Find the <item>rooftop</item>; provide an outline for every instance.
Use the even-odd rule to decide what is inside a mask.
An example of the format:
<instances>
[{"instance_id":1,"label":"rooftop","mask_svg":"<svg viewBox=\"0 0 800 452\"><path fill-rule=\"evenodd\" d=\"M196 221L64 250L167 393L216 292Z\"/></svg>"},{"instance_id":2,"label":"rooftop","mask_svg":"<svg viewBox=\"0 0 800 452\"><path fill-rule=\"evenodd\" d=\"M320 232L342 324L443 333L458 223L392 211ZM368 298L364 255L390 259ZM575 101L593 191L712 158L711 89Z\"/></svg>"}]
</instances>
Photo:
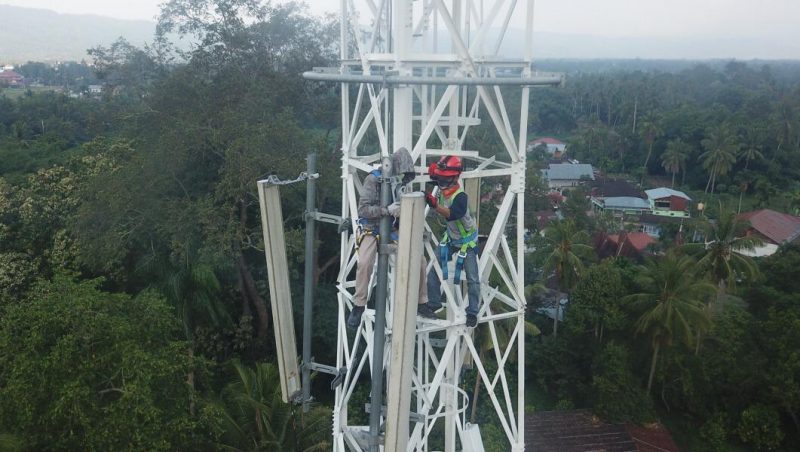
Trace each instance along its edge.
<instances>
[{"instance_id":1,"label":"rooftop","mask_svg":"<svg viewBox=\"0 0 800 452\"><path fill-rule=\"evenodd\" d=\"M603 451L638 452L636 444L626 430L624 425L605 423L584 410L573 410L571 411L560 411L538 412L526 415L525 426L526 449L541 452L570 452Z\"/></svg>"},{"instance_id":2,"label":"rooftop","mask_svg":"<svg viewBox=\"0 0 800 452\"><path fill-rule=\"evenodd\" d=\"M646 198L645 193L636 188L633 184L625 180L601 177L590 184L592 191L592 195L598 197L631 197Z\"/></svg>"},{"instance_id":3,"label":"rooftop","mask_svg":"<svg viewBox=\"0 0 800 452\"><path fill-rule=\"evenodd\" d=\"M650 210L650 204L643 198L622 196L623 197L608 197L603 200L603 204L605 208L620 209L638 209L643 210L645 209Z\"/></svg>"},{"instance_id":4,"label":"rooftop","mask_svg":"<svg viewBox=\"0 0 800 452\"><path fill-rule=\"evenodd\" d=\"M753 229L768 239L776 244L781 244L785 242L790 242L800 237L800 217L793 216L768 209L754 211L741 214L738 218L742 221L748 221Z\"/></svg>"},{"instance_id":5,"label":"rooftop","mask_svg":"<svg viewBox=\"0 0 800 452\"><path fill-rule=\"evenodd\" d=\"M542 170L544 176L550 180L579 180L584 177L594 181L594 175L592 166L589 164L550 164L548 169Z\"/></svg>"},{"instance_id":6,"label":"rooftop","mask_svg":"<svg viewBox=\"0 0 800 452\"><path fill-rule=\"evenodd\" d=\"M658 424L642 427L630 424L612 424L604 422L586 410L571 410L569 411L546 411L527 414L525 418L525 427L526 449L541 452L585 452L589 451L622 452L679 452L667 429Z\"/></svg>"},{"instance_id":7,"label":"rooftop","mask_svg":"<svg viewBox=\"0 0 800 452\"><path fill-rule=\"evenodd\" d=\"M663 187L644 191L649 199L658 199L667 198L673 196L679 197L687 200L691 201L691 198L683 192L669 188Z\"/></svg>"}]
</instances>

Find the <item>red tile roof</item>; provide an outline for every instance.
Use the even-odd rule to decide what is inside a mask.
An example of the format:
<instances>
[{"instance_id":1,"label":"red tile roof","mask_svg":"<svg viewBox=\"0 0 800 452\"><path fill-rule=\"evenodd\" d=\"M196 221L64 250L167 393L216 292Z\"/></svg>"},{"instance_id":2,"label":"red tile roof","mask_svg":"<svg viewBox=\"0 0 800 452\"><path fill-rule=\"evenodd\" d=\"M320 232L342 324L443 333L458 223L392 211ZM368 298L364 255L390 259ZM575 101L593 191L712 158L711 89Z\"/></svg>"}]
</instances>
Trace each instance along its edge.
<instances>
[{"instance_id":1,"label":"red tile roof","mask_svg":"<svg viewBox=\"0 0 800 452\"><path fill-rule=\"evenodd\" d=\"M627 234L627 239L637 250L638 251L642 251L646 249L648 245L658 242L652 237L646 233L642 232L631 232Z\"/></svg>"},{"instance_id":2,"label":"red tile roof","mask_svg":"<svg viewBox=\"0 0 800 452\"><path fill-rule=\"evenodd\" d=\"M626 429L636 444L640 452L679 452L678 448L668 431L660 424L655 424L650 426L644 427L632 424L626 424Z\"/></svg>"},{"instance_id":3,"label":"red tile roof","mask_svg":"<svg viewBox=\"0 0 800 452\"><path fill-rule=\"evenodd\" d=\"M739 221L748 221L753 229L777 245L788 241L792 241L800 237L800 218L768 209L761 210L745 213L738 216Z\"/></svg>"},{"instance_id":4,"label":"red tile roof","mask_svg":"<svg viewBox=\"0 0 800 452\"><path fill-rule=\"evenodd\" d=\"M13 71L0 71L0 79L15 79L20 80L24 78L24 77L17 73Z\"/></svg>"}]
</instances>

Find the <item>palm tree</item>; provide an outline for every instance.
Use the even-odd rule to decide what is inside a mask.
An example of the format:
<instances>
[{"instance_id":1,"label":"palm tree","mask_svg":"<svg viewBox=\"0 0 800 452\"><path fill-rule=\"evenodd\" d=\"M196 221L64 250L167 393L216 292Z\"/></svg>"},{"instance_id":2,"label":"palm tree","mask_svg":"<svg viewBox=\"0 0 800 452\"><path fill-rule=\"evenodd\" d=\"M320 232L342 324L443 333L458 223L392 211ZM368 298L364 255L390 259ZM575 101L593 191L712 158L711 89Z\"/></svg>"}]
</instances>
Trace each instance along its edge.
<instances>
[{"instance_id":1,"label":"palm tree","mask_svg":"<svg viewBox=\"0 0 800 452\"><path fill-rule=\"evenodd\" d=\"M745 165L744 169L747 170L751 160L760 159L765 158L761 151L762 133L761 129L755 127L747 128L745 145L740 149L739 158L745 158Z\"/></svg>"},{"instance_id":2,"label":"palm tree","mask_svg":"<svg viewBox=\"0 0 800 452\"><path fill-rule=\"evenodd\" d=\"M736 161L736 156L739 145L735 142L735 138L726 126L721 126L715 129L707 131L706 138L700 142L707 151L699 156L703 161L703 167L709 171L709 179L704 193L709 193L709 187L712 194L715 188L717 177L727 174Z\"/></svg>"},{"instance_id":3,"label":"palm tree","mask_svg":"<svg viewBox=\"0 0 800 452\"><path fill-rule=\"evenodd\" d=\"M759 274L757 267L751 258L740 253L753 250L762 243L758 237L746 235L747 224L739 220L736 214L725 209L720 205L718 218L715 222L707 221L702 222L700 227L704 237L704 243L695 243L684 245L686 251L699 257L698 266L701 271L707 274L717 286L717 300L721 299L729 288L733 286L738 278L744 278L752 280Z\"/></svg>"},{"instance_id":4,"label":"palm tree","mask_svg":"<svg viewBox=\"0 0 800 452\"><path fill-rule=\"evenodd\" d=\"M775 161L781 151L781 147L785 144L790 145L795 135L800 136L800 134L796 134L795 129L798 123L798 113L797 109L788 96L781 99L776 110L770 118L770 123L774 125L773 132L778 144L772 155L771 162Z\"/></svg>"},{"instance_id":5,"label":"palm tree","mask_svg":"<svg viewBox=\"0 0 800 452\"><path fill-rule=\"evenodd\" d=\"M673 345L678 340L690 347L695 333L709 327L709 318L703 306L702 299L713 294L714 290L713 285L696 277L694 261L689 257L671 252L659 260L648 260L638 276L638 281L642 292L627 296L626 300L631 301L634 309L641 313L636 322L636 334L644 334L649 336L653 352L646 392L650 393L660 349Z\"/></svg>"},{"instance_id":6,"label":"palm tree","mask_svg":"<svg viewBox=\"0 0 800 452\"><path fill-rule=\"evenodd\" d=\"M644 141L648 146L648 152L643 166L642 183L643 183L645 175L647 175L647 166L652 153L653 146L656 139L662 135L663 131L658 123L658 119L653 116L648 116L644 121L641 128L642 137Z\"/></svg>"},{"instance_id":7,"label":"palm tree","mask_svg":"<svg viewBox=\"0 0 800 452\"><path fill-rule=\"evenodd\" d=\"M292 451L321 451L330 449L330 412L317 406L302 416L295 406L282 402L278 368L273 363L258 363L252 368L234 361L236 379L222 390L220 399L215 404L217 409L221 412L224 432L222 448L237 451L260 451L269 450Z\"/></svg>"},{"instance_id":8,"label":"palm tree","mask_svg":"<svg viewBox=\"0 0 800 452\"><path fill-rule=\"evenodd\" d=\"M545 231L545 245L542 250L547 256L544 263L544 275L554 274L560 290L568 295L577 282L583 270L583 260L590 260L594 258L593 248L588 244L589 236L586 231L578 230L572 220L560 220L552 223ZM557 300L554 321L554 337L557 337L558 317L560 305Z\"/></svg>"},{"instance_id":9,"label":"palm tree","mask_svg":"<svg viewBox=\"0 0 800 452\"><path fill-rule=\"evenodd\" d=\"M678 171L685 171L685 164L689 154L690 147L679 138L667 143L666 151L661 155L662 166L665 170L672 173L672 182L671 187L674 188L675 176Z\"/></svg>"}]
</instances>

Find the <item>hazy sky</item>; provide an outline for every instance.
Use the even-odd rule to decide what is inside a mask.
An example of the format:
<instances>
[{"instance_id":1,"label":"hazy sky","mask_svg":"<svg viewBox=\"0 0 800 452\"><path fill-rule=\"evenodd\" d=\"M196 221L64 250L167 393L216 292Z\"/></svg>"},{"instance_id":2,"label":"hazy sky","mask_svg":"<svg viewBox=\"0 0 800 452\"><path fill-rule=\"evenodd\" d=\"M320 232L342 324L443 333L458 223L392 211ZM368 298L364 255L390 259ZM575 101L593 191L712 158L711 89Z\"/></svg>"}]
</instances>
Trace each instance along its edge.
<instances>
[{"instance_id":1,"label":"hazy sky","mask_svg":"<svg viewBox=\"0 0 800 452\"><path fill-rule=\"evenodd\" d=\"M800 0L536 0L535 30L541 32L555 32L573 34L586 34L610 37L643 37L676 38L699 37L732 38L752 38L768 41L769 45L778 47L786 43L793 45L800 41ZM132 19L153 19L158 12L158 5L164 0L0 0L0 3L49 9L64 13L83 14L93 14ZM339 0L306 0L312 12L320 14L338 9ZM485 4L489 5L490 0L484 0Z\"/></svg>"}]
</instances>

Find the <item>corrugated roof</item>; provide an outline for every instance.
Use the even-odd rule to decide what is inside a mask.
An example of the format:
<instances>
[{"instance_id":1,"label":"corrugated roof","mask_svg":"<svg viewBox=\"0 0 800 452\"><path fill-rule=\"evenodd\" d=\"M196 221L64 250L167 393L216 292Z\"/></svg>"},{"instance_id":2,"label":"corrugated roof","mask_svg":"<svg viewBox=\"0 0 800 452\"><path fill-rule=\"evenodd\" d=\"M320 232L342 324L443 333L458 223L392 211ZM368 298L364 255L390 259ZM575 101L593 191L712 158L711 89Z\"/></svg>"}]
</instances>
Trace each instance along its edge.
<instances>
[{"instance_id":1,"label":"corrugated roof","mask_svg":"<svg viewBox=\"0 0 800 452\"><path fill-rule=\"evenodd\" d=\"M645 191L649 199L659 199L666 198L671 196L675 196L683 198L687 200L691 201L690 197L684 193L680 191L664 187L648 190Z\"/></svg>"},{"instance_id":2,"label":"corrugated roof","mask_svg":"<svg viewBox=\"0 0 800 452\"><path fill-rule=\"evenodd\" d=\"M525 429L526 449L541 452L578 452L597 451L638 452L637 446L623 424L611 424L604 422L585 410L572 410L570 411L544 411L526 414L525 419Z\"/></svg>"},{"instance_id":3,"label":"corrugated roof","mask_svg":"<svg viewBox=\"0 0 800 452\"><path fill-rule=\"evenodd\" d=\"M800 237L800 218L768 209L764 209L757 211L749 212L742 214L737 217L742 221L748 221L755 230L778 245L788 241L792 241Z\"/></svg>"},{"instance_id":4,"label":"corrugated roof","mask_svg":"<svg viewBox=\"0 0 800 452\"><path fill-rule=\"evenodd\" d=\"M624 196L622 197L608 197L603 200L605 208L626 209L650 209L650 204L644 199L633 197Z\"/></svg>"},{"instance_id":5,"label":"corrugated roof","mask_svg":"<svg viewBox=\"0 0 800 452\"><path fill-rule=\"evenodd\" d=\"M589 164L550 164L548 169L542 170L546 178L550 180L579 180L584 176L594 181L594 175L592 166Z\"/></svg>"},{"instance_id":6,"label":"corrugated roof","mask_svg":"<svg viewBox=\"0 0 800 452\"><path fill-rule=\"evenodd\" d=\"M619 197L623 196L632 197L637 197L646 199L646 195L632 184L626 180L609 178L603 177L599 177L596 181L590 184L592 188L592 195L599 197Z\"/></svg>"}]
</instances>

